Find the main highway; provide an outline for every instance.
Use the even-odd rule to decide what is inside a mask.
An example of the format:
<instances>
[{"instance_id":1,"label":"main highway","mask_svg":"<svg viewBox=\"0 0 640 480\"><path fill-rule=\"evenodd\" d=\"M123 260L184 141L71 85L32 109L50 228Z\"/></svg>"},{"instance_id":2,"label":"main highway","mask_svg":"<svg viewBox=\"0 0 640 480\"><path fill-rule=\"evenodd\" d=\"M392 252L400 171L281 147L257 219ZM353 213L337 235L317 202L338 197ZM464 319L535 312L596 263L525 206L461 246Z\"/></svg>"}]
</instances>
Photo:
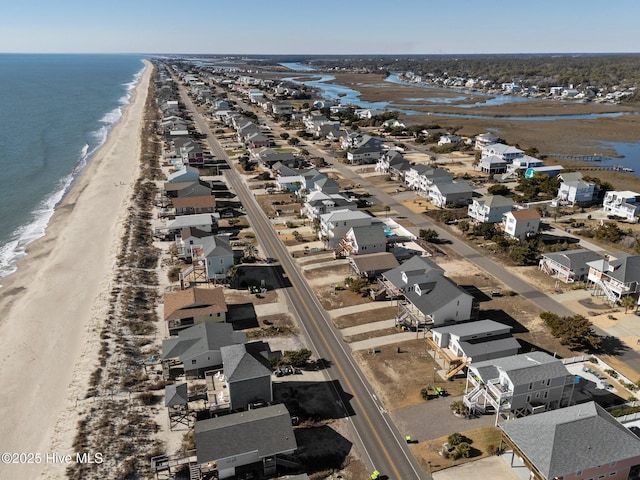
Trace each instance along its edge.
<instances>
[{"instance_id":1,"label":"main highway","mask_svg":"<svg viewBox=\"0 0 640 480\"><path fill-rule=\"evenodd\" d=\"M209 147L215 156L226 161L231 168L225 171L225 176L231 188L245 208L249 221L267 256L277 258L292 287L284 289L290 305L297 317L310 343L311 349L316 356L329 361L326 373L328 381L338 381L347 398L335 388L336 400L343 406L345 415L351 423L356 436L355 440L363 451L365 462L371 470L376 469L390 480L429 479L430 475L421 468L411 453L404 439L404 435L396 429L388 414L370 386L334 327L327 313L318 302L316 296L303 277L283 244L278 238L267 216L258 205L253 195L241 178L205 120L195 107L181 86L180 91L182 100L192 112L194 121L201 132L206 135Z\"/></svg>"}]
</instances>

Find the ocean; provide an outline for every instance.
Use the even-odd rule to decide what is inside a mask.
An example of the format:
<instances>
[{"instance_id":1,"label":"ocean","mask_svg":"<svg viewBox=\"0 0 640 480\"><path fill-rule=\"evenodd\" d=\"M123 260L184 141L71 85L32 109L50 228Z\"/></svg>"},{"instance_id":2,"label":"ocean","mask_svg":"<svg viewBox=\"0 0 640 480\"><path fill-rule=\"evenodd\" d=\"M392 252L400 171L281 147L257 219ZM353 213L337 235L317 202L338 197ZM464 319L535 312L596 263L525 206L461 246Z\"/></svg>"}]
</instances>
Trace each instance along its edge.
<instances>
[{"instance_id":1,"label":"ocean","mask_svg":"<svg viewBox=\"0 0 640 480\"><path fill-rule=\"evenodd\" d=\"M16 270L16 261L25 255L25 246L42 236L55 208L99 147L105 142L108 133L119 119L143 70L143 57L132 55L104 55L0 54L0 104L3 118L0 131L0 279Z\"/></svg>"}]
</instances>

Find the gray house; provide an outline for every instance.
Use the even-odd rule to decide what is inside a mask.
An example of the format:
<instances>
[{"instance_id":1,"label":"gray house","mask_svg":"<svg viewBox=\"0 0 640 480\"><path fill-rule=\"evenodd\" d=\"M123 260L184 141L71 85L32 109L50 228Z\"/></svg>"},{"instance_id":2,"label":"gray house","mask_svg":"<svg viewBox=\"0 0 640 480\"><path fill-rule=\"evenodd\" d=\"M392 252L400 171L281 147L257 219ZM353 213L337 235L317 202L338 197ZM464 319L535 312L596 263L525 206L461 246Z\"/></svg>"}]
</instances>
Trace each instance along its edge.
<instances>
[{"instance_id":1,"label":"gray house","mask_svg":"<svg viewBox=\"0 0 640 480\"><path fill-rule=\"evenodd\" d=\"M219 479L235 477L237 468L248 465L261 463L265 475L270 477L276 473L276 455L291 454L297 449L297 445L289 412L283 403L271 406L199 421L195 425L195 438L197 462L201 465L215 466Z\"/></svg>"},{"instance_id":2,"label":"gray house","mask_svg":"<svg viewBox=\"0 0 640 480\"><path fill-rule=\"evenodd\" d=\"M205 370L222 364L221 348L228 345L243 344L247 341L246 334L242 332L234 332L231 323L202 323L177 332L178 336L163 340L162 347L162 361L173 361L177 360L182 363L186 374L202 374Z\"/></svg>"},{"instance_id":3,"label":"gray house","mask_svg":"<svg viewBox=\"0 0 640 480\"><path fill-rule=\"evenodd\" d=\"M501 423L500 427L502 431L501 447L511 452L511 464L513 468L516 454L529 471L527 477L538 480L568 479L603 479L624 480L638 478L640 471L640 440L634 433L619 422L595 402L581 404ZM518 462L517 469L522 471L523 467Z\"/></svg>"},{"instance_id":4,"label":"gray house","mask_svg":"<svg viewBox=\"0 0 640 480\"><path fill-rule=\"evenodd\" d=\"M602 259L602 255L591 250L585 249L570 250L543 254L539 262L539 268L548 274L566 283L572 283L576 281L585 281L589 273L589 262L595 261Z\"/></svg>"},{"instance_id":5,"label":"gray house","mask_svg":"<svg viewBox=\"0 0 640 480\"><path fill-rule=\"evenodd\" d=\"M499 358L471 364L468 369L466 390L463 401L470 409L484 413L491 411L496 412L496 425L501 412L514 417L519 417L567 406L571 403L575 381L574 377L566 368L561 360L543 352L531 352L531 353Z\"/></svg>"},{"instance_id":6,"label":"gray house","mask_svg":"<svg viewBox=\"0 0 640 480\"><path fill-rule=\"evenodd\" d=\"M446 324L462 322L477 318L478 306L473 296L450 279L444 275L443 270L431 261L423 257L415 256L398 267L383 273L381 283L386 289L388 298L398 298L399 313L396 319L397 323L416 328L428 326L441 326Z\"/></svg>"},{"instance_id":7,"label":"gray house","mask_svg":"<svg viewBox=\"0 0 640 480\"><path fill-rule=\"evenodd\" d=\"M272 372L268 365L268 352L257 351L251 344L225 346L221 348L222 360L225 378L227 383L231 410L247 408L249 404L257 402L265 402L269 403L273 401L272 384ZM262 345L259 341L257 345Z\"/></svg>"}]
</instances>

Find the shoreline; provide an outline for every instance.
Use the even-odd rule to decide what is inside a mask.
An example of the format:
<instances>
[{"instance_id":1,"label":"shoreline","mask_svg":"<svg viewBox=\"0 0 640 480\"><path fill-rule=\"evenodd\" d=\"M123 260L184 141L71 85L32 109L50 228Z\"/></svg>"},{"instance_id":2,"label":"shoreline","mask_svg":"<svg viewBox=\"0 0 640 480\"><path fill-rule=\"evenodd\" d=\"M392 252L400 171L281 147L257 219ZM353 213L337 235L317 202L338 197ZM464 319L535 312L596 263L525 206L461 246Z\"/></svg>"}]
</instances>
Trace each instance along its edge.
<instances>
[{"instance_id":1,"label":"shoreline","mask_svg":"<svg viewBox=\"0 0 640 480\"><path fill-rule=\"evenodd\" d=\"M77 426L76 404L85 396L89 376L94 368L100 341L98 328L109 305L109 284L114 272L115 258L134 185L140 168L140 134L152 68L151 63L145 59L145 68L120 119L67 194L56 208L43 236L29 245L27 256L19 260L17 271L3 278L0 293L0 309L4 314L0 327L0 381L3 387L0 397L0 448L1 452L41 454L42 461L26 465L0 464L0 472L12 478L59 478L65 475L66 463L46 462L45 454L72 455L83 452L70 451Z\"/></svg>"}]
</instances>

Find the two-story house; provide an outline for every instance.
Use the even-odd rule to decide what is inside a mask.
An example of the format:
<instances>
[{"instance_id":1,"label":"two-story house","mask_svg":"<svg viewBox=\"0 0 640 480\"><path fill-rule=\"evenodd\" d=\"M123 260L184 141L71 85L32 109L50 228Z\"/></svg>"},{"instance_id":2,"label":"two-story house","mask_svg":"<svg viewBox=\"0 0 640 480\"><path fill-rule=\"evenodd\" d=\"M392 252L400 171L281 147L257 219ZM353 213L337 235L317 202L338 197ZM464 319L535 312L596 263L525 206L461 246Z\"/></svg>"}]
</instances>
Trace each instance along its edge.
<instances>
[{"instance_id":1,"label":"two-story house","mask_svg":"<svg viewBox=\"0 0 640 480\"><path fill-rule=\"evenodd\" d=\"M313 221L321 215L338 210L357 210L357 205L356 203L340 194L328 194L322 191L315 190L307 195L301 214L306 216L309 220Z\"/></svg>"},{"instance_id":2,"label":"two-story house","mask_svg":"<svg viewBox=\"0 0 640 480\"><path fill-rule=\"evenodd\" d=\"M504 214L511 211L515 203L512 199L499 195L487 195L477 199L473 199L468 208L468 215L474 220L480 223L498 223L502 221Z\"/></svg>"},{"instance_id":3,"label":"two-story house","mask_svg":"<svg viewBox=\"0 0 640 480\"><path fill-rule=\"evenodd\" d=\"M504 232L506 236L522 241L538 234L541 217L539 212L535 209L525 209L523 210L513 210L508 212L503 215L502 226Z\"/></svg>"},{"instance_id":4,"label":"two-story house","mask_svg":"<svg viewBox=\"0 0 640 480\"><path fill-rule=\"evenodd\" d=\"M587 280L590 267L588 262L592 262L602 259L602 255L591 250L585 249L576 249L556 252L543 253L539 263L539 268L546 273L566 283L570 283Z\"/></svg>"},{"instance_id":5,"label":"two-story house","mask_svg":"<svg viewBox=\"0 0 640 480\"><path fill-rule=\"evenodd\" d=\"M342 258L357 255L385 252L387 245L387 237L385 233L385 224L378 222L366 226L352 227L340 241L334 252L335 258Z\"/></svg>"},{"instance_id":6,"label":"two-story house","mask_svg":"<svg viewBox=\"0 0 640 480\"><path fill-rule=\"evenodd\" d=\"M371 225L372 221L372 217L366 213L361 211L354 211L343 209L320 215L320 229L318 233L319 239L324 240L328 248L334 249L347 232L353 227L366 226Z\"/></svg>"},{"instance_id":7,"label":"two-story house","mask_svg":"<svg viewBox=\"0 0 640 480\"><path fill-rule=\"evenodd\" d=\"M632 191L606 191L603 203L603 211L609 215L619 217L633 223L637 223L640 212L640 194Z\"/></svg>"},{"instance_id":8,"label":"two-story house","mask_svg":"<svg viewBox=\"0 0 640 480\"><path fill-rule=\"evenodd\" d=\"M168 330L170 335L176 335L179 331L197 324L208 322L225 322L226 318L227 306L222 287L210 288L196 288L198 287L174 292L166 292L164 295L164 319L167 323Z\"/></svg>"},{"instance_id":9,"label":"two-story house","mask_svg":"<svg viewBox=\"0 0 640 480\"><path fill-rule=\"evenodd\" d=\"M448 205L466 205L472 200L473 190L467 182L463 181L456 181L458 182L444 183L435 183L429 187L428 196L430 202L437 207L443 208Z\"/></svg>"},{"instance_id":10,"label":"two-story house","mask_svg":"<svg viewBox=\"0 0 640 480\"><path fill-rule=\"evenodd\" d=\"M514 478L523 474L528 478L535 480L594 480L598 479L621 480L637 478L640 470L640 440L636 434L619 422L600 406L594 402L588 402L513 420L502 422L499 426L502 432L500 445L513 469Z\"/></svg>"},{"instance_id":11,"label":"two-story house","mask_svg":"<svg viewBox=\"0 0 640 480\"><path fill-rule=\"evenodd\" d=\"M441 326L446 324L462 322L477 318L478 306L472 295L445 276L443 270L433 262L423 257L414 256L398 267L387 271L382 274L381 286L386 289L388 298L398 298L399 311L396 319L397 323L413 328L423 328L429 326Z\"/></svg>"},{"instance_id":12,"label":"two-story house","mask_svg":"<svg viewBox=\"0 0 640 480\"><path fill-rule=\"evenodd\" d=\"M496 414L496 425L501 413L514 417L520 417L570 405L575 384L574 377L567 369L560 359L543 352L532 352L524 354L504 357L480 362L474 362L469 365L467 373L467 383L463 401L473 411Z\"/></svg>"},{"instance_id":13,"label":"two-story house","mask_svg":"<svg viewBox=\"0 0 640 480\"><path fill-rule=\"evenodd\" d=\"M623 252L619 252L606 256L601 259L588 262L589 270L587 278L593 287L593 295L605 295L609 301L613 303L619 302L623 296L636 295L640 290L640 255L632 256Z\"/></svg>"}]
</instances>

